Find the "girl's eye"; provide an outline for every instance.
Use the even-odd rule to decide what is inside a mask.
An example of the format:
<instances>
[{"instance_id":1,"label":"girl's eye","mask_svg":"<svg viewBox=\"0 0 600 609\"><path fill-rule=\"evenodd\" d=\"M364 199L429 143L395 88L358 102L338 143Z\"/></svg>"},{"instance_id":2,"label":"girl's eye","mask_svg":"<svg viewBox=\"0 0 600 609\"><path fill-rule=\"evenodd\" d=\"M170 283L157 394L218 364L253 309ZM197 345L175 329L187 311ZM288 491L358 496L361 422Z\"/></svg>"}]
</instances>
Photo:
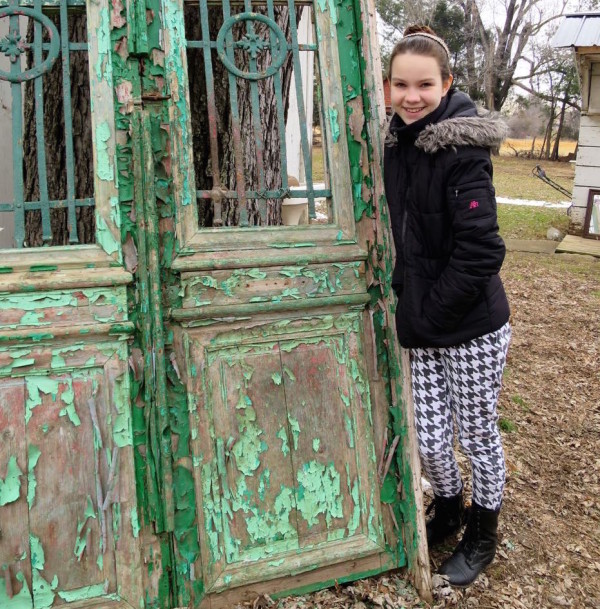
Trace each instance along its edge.
<instances>
[{"instance_id":1,"label":"girl's eye","mask_svg":"<svg viewBox=\"0 0 600 609\"><path fill-rule=\"evenodd\" d=\"M427 88L432 86L432 83L422 83L422 88Z\"/></svg>"}]
</instances>

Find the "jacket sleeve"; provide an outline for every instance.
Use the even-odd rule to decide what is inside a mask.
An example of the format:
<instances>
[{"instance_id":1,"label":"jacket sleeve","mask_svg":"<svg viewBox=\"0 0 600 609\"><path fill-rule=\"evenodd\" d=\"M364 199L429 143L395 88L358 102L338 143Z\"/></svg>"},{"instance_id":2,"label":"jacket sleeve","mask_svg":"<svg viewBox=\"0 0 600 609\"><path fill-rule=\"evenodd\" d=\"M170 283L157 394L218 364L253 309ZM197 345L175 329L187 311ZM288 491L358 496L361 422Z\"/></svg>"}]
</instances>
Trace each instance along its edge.
<instances>
[{"instance_id":1,"label":"jacket sleeve","mask_svg":"<svg viewBox=\"0 0 600 609\"><path fill-rule=\"evenodd\" d=\"M491 277L499 272L505 256L505 245L498 233L498 227L495 195L492 183L492 164L487 150L474 148L466 149L459 149L449 171L446 190L447 202L452 225L453 241L452 251L447 265L423 301L423 313L434 326L444 331L453 330L482 295Z\"/></svg>"}]
</instances>

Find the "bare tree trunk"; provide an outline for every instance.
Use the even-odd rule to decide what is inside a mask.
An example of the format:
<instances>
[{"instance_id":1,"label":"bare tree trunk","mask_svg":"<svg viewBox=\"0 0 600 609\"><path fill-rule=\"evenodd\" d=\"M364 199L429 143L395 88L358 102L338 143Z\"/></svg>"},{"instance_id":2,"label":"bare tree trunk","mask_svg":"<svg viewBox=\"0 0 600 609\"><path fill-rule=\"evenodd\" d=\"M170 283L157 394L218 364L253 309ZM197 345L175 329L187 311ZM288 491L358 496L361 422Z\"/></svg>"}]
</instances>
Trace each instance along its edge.
<instances>
[{"instance_id":1,"label":"bare tree trunk","mask_svg":"<svg viewBox=\"0 0 600 609\"><path fill-rule=\"evenodd\" d=\"M468 29L466 37L468 41L466 51L466 69L469 95L472 99L476 99L480 97L480 74L476 67L475 54L475 49L477 37L476 30L473 20L474 19L470 3L466 3L463 7L465 14L465 19Z\"/></svg>"},{"instance_id":2,"label":"bare tree trunk","mask_svg":"<svg viewBox=\"0 0 600 609\"><path fill-rule=\"evenodd\" d=\"M216 52L212 53L216 120L219 137L218 161L219 175L217 180L213 174L214 165L211 160L207 94L204 63L205 59L201 50L192 49L188 50L189 80L196 185L199 190L210 190L216 185L229 190L236 190L236 168L233 132L234 128L231 106L229 73L218 58ZM255 133L250 81L236 77L237 98L244 174L246 190L259 190L259 177L260 169L257 162L257 137L262 141L264 187L268 191L282 187L281 140L286 134L280 133L277 110L275 83L274 77L258 80L260 130ZM250 225L265 222L270 225L281 225L281 200L272 200L267 207L267 219L261 219L258 210L257 201L250 201L248 208ZM186 36L188 40L200 40L202 36L200 24L198 6L185 6ZM213 226L219 224L219 218L214 217L214 201L203 199L198 204L200 226ZM280 70L282 95L286 114L292 73L292 59L290 54ZM223 203L221 218L224 225L238 226L240 217L237 200ZM290 21L287 7L277 6L275 10L275 20L288 39L290 38ZM211 35L214 39L223 22L221 7L211 7L209 17ZM265 70L271 63L272 58L269 50L265 50L257 56L257 71ZM262 38L268 38L267 28L263 23L253 22L256 35ZM236 65L242 66L245 59L243 52L236 51ZM246 33L239 27L234 33L235 39L239 39Z\"/></svg>"},{"instance_id":3,"label":"bare tree trunk","mask_svg":"<svg viewBox=\"0 0 600 609\"><path fill-rule=\"evenodd\" d=\"M75 197L79 199L94 197L93 175L93 154L91 129L88 60L87 53L79 51L70 53L70 66L72 119L74 156L71 169L74 173ZM42 85L44 104L44 131L48 200L65 200L67 196L67 173L62 62L59 56L50 72L43 76ZM30 81L25 85L23 150L24 194L26 201L38 201L40 197L40 186L38 160L38 146L36 130L34 82ZM69 244L68 210L64 208L54 208L50 214L52 238L48 245L64 245ZM95 239L95 219L93 207L80 207L76 210L78 243L93 243ZM25 247L43 246L41 211L26 211L25 222ZM74 42L83 42L87 41L86 14L70 14L69 23L69 39ZM27 37L28 41L33 41L33 20L29 20ZM28 54L28 68L33 65L33 54L30 50ZM57 15L52 17L58 27L59 20Z\"/></svg>"},{"instance_id":4,"label":"bare tree trunk","mask_svg":"<svg viewBox=\"0 0 600 609\"><path fill-rule=\"evenodd\" d=\"M552 151L550 155L550 160L555 161L559 160L559 147L563 129L566 111L566 105L567 100L566 95L562 101L561 109L559 117L559 121L556 134Z\"/></svg>"},{"instance_id":5,"label":"bare tree trunk","mask_svg":"<svg viewBox=\"0 0 600 609\"><path fill-rule=\"evenodd\" d=\"M556 103L557 102L553 101L550 108L550 113L543 142L542 145L539 158L542 159L549 159L550 153L550 148L552 136L553 127L555 119L556 111Z\"/></svg>"}]
</instances>

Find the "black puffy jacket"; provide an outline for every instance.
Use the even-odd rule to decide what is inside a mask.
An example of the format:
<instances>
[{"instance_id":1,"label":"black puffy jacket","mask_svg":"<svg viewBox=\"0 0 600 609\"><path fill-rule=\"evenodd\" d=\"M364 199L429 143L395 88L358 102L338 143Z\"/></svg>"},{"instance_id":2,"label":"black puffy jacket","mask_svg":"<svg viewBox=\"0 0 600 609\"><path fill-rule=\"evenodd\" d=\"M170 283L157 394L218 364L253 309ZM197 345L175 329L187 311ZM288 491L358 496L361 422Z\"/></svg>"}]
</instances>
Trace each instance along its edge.
<instances>
[{"instance_id":1,"label":"black puffy jacket","mask_svg":"<svg viewBox=\"0 0 600 609\"><path fill-rule=\"evenodd\" d=\"M392 119L384 153L385 188L396 250L396 261L392 283L398 297L396 318L399 340L403 347L433 347L454 346L496 330L509 320L509 306L499 273L505 254L505 246L498 233L495 195L493 186L490 147L499 145L505 134L505 125L497 118L479 116L471 98L456 90L451 90L433 113L410 125L405 125L397 115Z\"/></svg>"}]
</instances>

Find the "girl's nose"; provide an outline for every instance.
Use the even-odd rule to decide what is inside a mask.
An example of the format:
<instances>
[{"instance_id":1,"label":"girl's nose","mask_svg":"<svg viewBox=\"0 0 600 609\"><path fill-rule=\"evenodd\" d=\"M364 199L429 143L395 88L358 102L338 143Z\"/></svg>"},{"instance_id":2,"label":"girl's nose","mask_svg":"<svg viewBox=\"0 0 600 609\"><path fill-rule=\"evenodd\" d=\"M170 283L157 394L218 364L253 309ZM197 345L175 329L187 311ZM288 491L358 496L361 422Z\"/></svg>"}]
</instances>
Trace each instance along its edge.
<instances>
[{"instance_id":1,"label":"girl's nose","mask_svg":"<svg viewBox=\"0 0 600 609\"><path fill-rule=\"evenodd\" d=\"M408 88L406 92L405 100L408 101L419 101L420 97L418 91L414 88Z\"/></svg>"}]
</instances>

